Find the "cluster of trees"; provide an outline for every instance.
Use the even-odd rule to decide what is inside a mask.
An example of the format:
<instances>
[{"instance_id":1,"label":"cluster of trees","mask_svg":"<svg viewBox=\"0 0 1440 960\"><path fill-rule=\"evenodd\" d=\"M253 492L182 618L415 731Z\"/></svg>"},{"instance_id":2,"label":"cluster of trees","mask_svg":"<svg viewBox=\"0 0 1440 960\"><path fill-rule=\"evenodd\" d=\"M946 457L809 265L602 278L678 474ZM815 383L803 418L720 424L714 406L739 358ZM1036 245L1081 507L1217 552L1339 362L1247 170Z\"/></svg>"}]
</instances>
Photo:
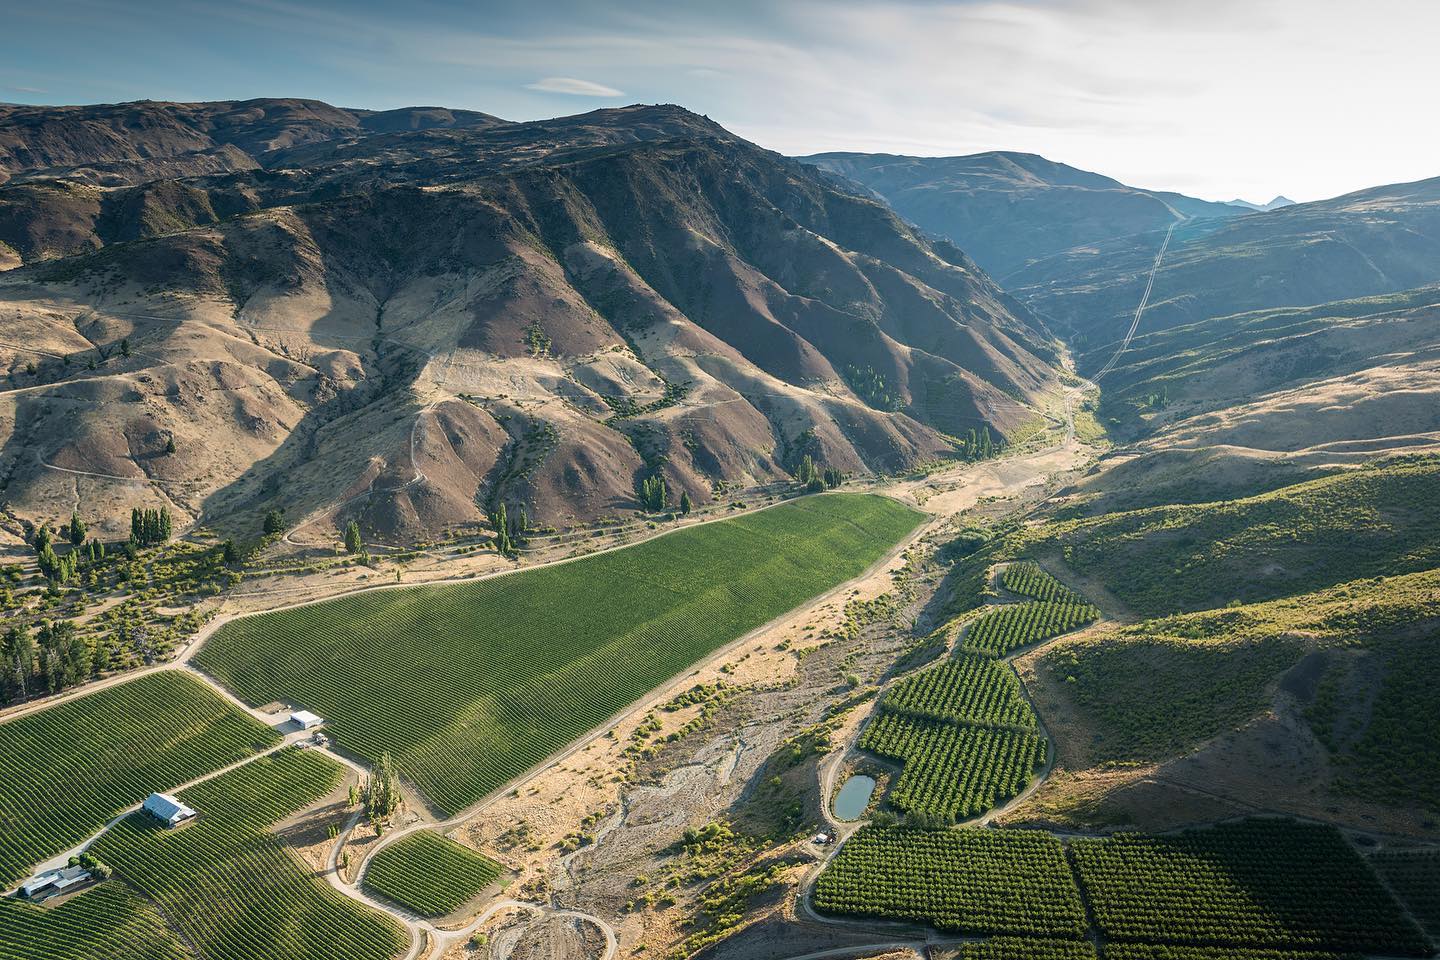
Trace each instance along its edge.
<instances>
[{"instance_id":1,"label":"cluster of trees","mask_svg":"<svg viewBox=\"0 0 1440 960\"><path fill-rule=\"evenodd\" d=\"M642 480L640 485L639 498L644 508L651 512L663 512L668 506L668 489L663 476L657 473Z\"/></svg>"},{"instance_id":2,"label":"cluster of trees","mask_svg":"<svg viewBox=\"0 0 1440 960\"><path fill-rule=\"evenodd\" d=\"M112 349L104 345L98 345L94 354L84 360L86 368L91 371L97 370L100 363L106 362L113 354ZM81 355L62 355L61 360L62 369L56 370L53 364L47 363L46 377L52 378L63 376L73 364L81 362ZM133 353L129 338L123 338L119 346L119 352L121 356L128 359ZM26 374L33 377L41 375L34 361L27 361L24 368Z\"/></svg>"},{"instance_id":3,"label":"cluster of trees","mask_svg":"<svg viewBox=\"0 0 1440 960\"><path fill-rule=\"evenodd\" d=\"M490 515L490 520L496 531L495 542L498 551L503 554L513 556L526 541L530 526L528 511L522 503L514 515L510 514L505 504L501 501Z\"/></svg>"},{"instance_id":4,"label":"cluster of trees","mask_svg":"<svg viewBox=\"0 0 1440 960\"><path fill-rule=\"evenodd\" d=\"M898 681L884 694L881 704L884 710L920 719L936 720L959 724L1035 728L1036 722L1032 709L1022 695L1018 676L1009 665L992 657L970 652L959 652L937 666L912 674Z\"/></svg>"},{"instance_id":5,"label":"cluster of trees","mask_svg":"<svg viewBox=\"0 0 1440 960\"><path fill-rule=\"evenodd\" d=\"M968 460L979 460L991 458L1002 448L995 442L987 425L978 432L972 428L968 431L967 436L961 439L961 452L963 457Z\"/></svg>"},{"instance_id":6,"label":"cluster of trees","mask_svg":"<svg viewBox=\"0 0 1440 960\"><path fill-rule=\"evenodd\" d=\"M797 481L809 492L816 492L837 487L844 481L844 475L840 470L828 467L824 468L818 466L811 455L806 454L803 458L795 473Z\"/></svg>"},{"instance_id":7,"label":"cluster of trees","mask_svg":"<svg viewBox=\"0 0 1440 960\"><path fill-rule=\"evenodd\" d=\"M391 755L386 751L382 756L360 788L358 798L352 792L352 800L363 799L368 819L379 832L403 806L403 796L400 789L399 780Z\"/></svg>"},{"instance_id":8,"label":"cluster of trees","mask_svg":"<svg viewBox=\"0 0 1440 960\"><path fill-rule=\"evenodd\" d=\"M78 633L72 622L46 620L33 632L25 624L13 625L0 638L0 687L6 701L27 699L32 696L53 693L87 680L109 667L109 651L102 647L93 649Z\"/></svg>"},{"instance_id":9,"label":"cluster of trees","mask_svg":"<svg viewBox=\"0 0 1440 960\"><path fill-rule=\"evenodd\" d=\"M900 410L903 405L902 399L896 391L888 386L884 375L868 365L862 368L852 365L847 365L844 372L847 382L854 392L870 407L891 412Z\"/></svg>"},{"instance_id":10,"label":"cluster of trees","mask_svg":"<svg viewBox=\"0 0 1440 960\"><path fill-rule=\"evenodd\" d=\"M638 496L643 508L648 512L657 513L674 508L680 515L688 515L693 511L694 505L688 491L682 490L678 502L672 507L668 487L662 474L658 473L643 479L639 485Z\"/></svg>"},{"instance_id":11,"label":"cluster of trees","mask_svg":"<svg viewBox=\"0 0 1440 960\"><path fill-rule=\"evenodd\" d=\"M89 871L96 880L102 881L110 879L113 875L113 869L107 864L101 861L92 854L85 851L75 856L70 857L68 862L70 866L79 866Z\"/></svg>"},{"instance_id":12,"label":"cluster of trees","mask_svg":"<svg viewBox=\"0 0 1440 960\"><path fill-rule=\"evenodd\" d=\"M344 538L345 548L349 554L360 554L364 549L364 544L358 522L352 519L347 525Z\"/></svg>"},{"instance_id":13,"label":"cluster of trees","mask_svg":"<svg viewBox=\"0 0 1440 960\"><path fill-rule=\"evenodd\" d=\"M277 535L283 533L285 529L285 524L283 512L278 509L272 509L265 514L262 523L262 530L265 535Z\"/></svg>"},{"instance_id":14,"label":"cluster of trees","mask_svg":"<svg viewBox=\"0 0 1440 960\"><path fill-rule=\"evenodd\" d=\"M172 517L167 507L162 507L157 510L132 508L130 540L138 546L148 546L166 542L172 537Z\"/></svg>"},{"instance_id":15,"label":"cluster of trees","mask_svg":"<svg viewBox=\"0 0 1440 960\"><path fill-rule=\"evenodd\" d=\"M55 584L62 584L72 580L78 571L102 560L105 555L105 548L99 540L93 540L86 544L87 526L77 513L73 513L70 522L62 527L62 532L72 545L72 549L61 556L54 548L56 540L48 525L42 525L35 534L33 542L41 575Z\"/></svg>"}]
</instances>

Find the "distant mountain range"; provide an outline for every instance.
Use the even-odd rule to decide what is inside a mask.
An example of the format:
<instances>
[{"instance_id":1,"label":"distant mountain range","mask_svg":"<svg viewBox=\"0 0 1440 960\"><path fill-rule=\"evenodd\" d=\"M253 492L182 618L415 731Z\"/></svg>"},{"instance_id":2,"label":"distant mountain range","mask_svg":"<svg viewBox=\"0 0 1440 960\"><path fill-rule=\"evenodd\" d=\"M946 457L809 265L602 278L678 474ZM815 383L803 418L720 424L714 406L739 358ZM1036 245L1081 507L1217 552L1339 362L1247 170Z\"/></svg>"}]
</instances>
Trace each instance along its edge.
<instances>
[{"instance_id":1,"label":"distant mountain range","mask_svg":"<svg viewBox=\"0 0 1440 960\"><path fill-rule=\"evenodd\" d=\"M1276 307L1306 307L1331 301L1380 296L1440 282L1440 177L1413 183L1381 186L1323 201L1290 205L1270 212L1223 219L1192 220L1178 225L1158 271L1140 329L1144 333ZM1072 330L1082 371L1100 363L1129 326L1149 276L1164 233L1155 231L1074 248L1032 263L1008 276L1006 287L1062 330Z\"/></svg>"},{"instance_id":2,"label":"distant mountain range","mask_svg":"<svg viewBox=\"0 0 1440 960\"><path fill-rule=\"evenodd\" d=\"M1238 206L1261 212L1273 210L1294 205L1294 201L1282 195L1278 195L1267 203L1258 204L1243 200L1238 198L1228 202L1232 205Z\"/></svg>"},{"instance_id":3,"label":"distant mountain range","mask_svg":"<svg viewBox=\"0 0 1440 960\"><path fill-rule=\"evenodd\" d=\"M960 245L984 270L1001 279L1035 260L1079 246L1163 228L1183 218L1228 218L1252 212L1249 206L1204 201L1177 193L1134 188L1111 178L1026 153L994 152L965 156L935 158L853 153L828 153L799 158L852 181L885 200L904 217L925 230Z\"/></svg>"}]
</instances>

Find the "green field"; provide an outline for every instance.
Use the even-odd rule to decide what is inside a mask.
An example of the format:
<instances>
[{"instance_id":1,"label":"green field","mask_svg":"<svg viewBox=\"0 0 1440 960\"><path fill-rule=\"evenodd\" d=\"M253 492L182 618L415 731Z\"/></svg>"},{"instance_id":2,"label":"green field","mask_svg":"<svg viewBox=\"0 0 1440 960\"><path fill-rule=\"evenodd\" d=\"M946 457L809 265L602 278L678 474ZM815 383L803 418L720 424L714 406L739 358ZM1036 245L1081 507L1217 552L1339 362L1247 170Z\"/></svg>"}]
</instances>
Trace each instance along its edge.
<instances>
[{"instance_id":1,"label":"green field","mask_svg":"<svg viewBox=\"0 0 1440 960\"><path fill-rule=\"evenodd\" d=\"M168 929L155 909L115 880L78 894L55 907L39 907L9 898L0 898L0 960L194 960L194 954Z\"/></svg>"},{"instance_id":2,"label":"green field","mask_svg":"<svg viewBox=\"0 0 1440 960\"><path fill-rule=\"evenodd\" d=\"M928 830L867 825L847 840L816 881L812 899L817 910L827 913L927 923L945 931L974 935L1001 934L1080 940L1087 927L1081 899L1060 841L1040 832L977 830Z\"/></svg>"},{"instance_id":3,"label":"green field","mask_svg":"<svg viewBox=\"0 0 1440 960\"><path fill-rule=\"evenodd\" d=\"M408 835L382 849L368 862L363 879L364 886L372 892L400 906L426 917L439 917L454 911L502 876L505 870L500 864L456 842L431 831L422 830Z\"/></svg>"},{"instance_id":4,"label":"green field","mask_svg":"<svg viewBox=\"0 0 1440 960\"><path fill-rule=\"evenodd\" d=\"M1097 925L1109 940L1225 947L1252 947L1429 956L1429 944L1379 882L1370 867L1334 828L1277 819L1257 819L1163 836L1122 834L1102 839L1075 839L1069 847Z\"/></svg>"},{"instance_id":5,"label":"green field","mask_svg":"<svg viewBox=\"0 0 1440 960\"><path fill-rule=\"evenodd\" d=\"M250 703L294 702L325 716L338 747L373 762L386 752L438 811L456 813L595 727L695 661L807 600L863 572L917 525L922 515L889 499L865 495L839 494L806 498L734 519L689 528L627 548L567 563L473 583L372 592L226 623L201 649L196 663Z\"/></svg>"},{"instance_id":6,"label":"green field","mask_svg":"<svg viewBox=\"0 0 1440 960\"><path fill-rule=\"evenodd\" d=\"M181 793L181 798L199 812L194 822L167 830L145 813L131 814L93 844L92 854L113 868L116 876L158 905L167 919L202 956L235 960L387 960L408 947L409 935L394 921L337 892L283 846L267 828L324 797L343 781L344 767L320 753L290 748L256 760Z\"/></svg>"},{"instance_id":7,"label":"green field","mask_svg":"<svg viewBox=\"0 0 1440 960\"><path fill-rule=\"evenodd\" d=\"M280 742L277 733L234 707L198 681L177 670L146 675L0 724L0 865L0 884L7 885L26 876L32 865L67 850L87 838L124 809L142 801L150 792L168 790Z\"/></svg>"}]
</instances>

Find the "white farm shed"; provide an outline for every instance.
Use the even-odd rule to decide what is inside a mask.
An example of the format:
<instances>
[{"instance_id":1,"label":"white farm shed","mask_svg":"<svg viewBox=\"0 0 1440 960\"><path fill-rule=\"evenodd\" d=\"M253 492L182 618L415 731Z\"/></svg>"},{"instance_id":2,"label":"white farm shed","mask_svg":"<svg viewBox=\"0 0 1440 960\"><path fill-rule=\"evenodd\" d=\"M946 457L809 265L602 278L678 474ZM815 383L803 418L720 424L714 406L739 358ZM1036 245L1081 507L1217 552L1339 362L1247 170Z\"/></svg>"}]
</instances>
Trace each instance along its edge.
<instances>
[{"instance_id":1,"label":"white farm shed","mask_svg":"<svg viewBox=\"0 0 1440 960\"><path fill-rule=\"evenodd\" d=\"M42 873L23 884L20 890L21 895L29 900L60 894L73 887L89 882L93 877L87 869L76 866L52 870Z\"/></svg>"},{"instance_id":2,"label":"white farm shed","mask_svg":"<svg viewBox=\"0 0 1440 960\"><path fill-rule=\"evenodd\" d=\"M321 726L324 722L323 718L309 711L303 710L299 710L291 713L290 718L300 729L312 729Z\"/></svg>"},{"instance_id":3,"label":"white farm shed","mask_svg":"<svg viewBox=\"0 0 1440 960\"><path fill-rule=\"evenodd\" d=\"M167 826L173 827L196 816L196 812L171 795L160 793L151 793L144 803L143 809L157 818Z\"/></svg>"}]
</instances>

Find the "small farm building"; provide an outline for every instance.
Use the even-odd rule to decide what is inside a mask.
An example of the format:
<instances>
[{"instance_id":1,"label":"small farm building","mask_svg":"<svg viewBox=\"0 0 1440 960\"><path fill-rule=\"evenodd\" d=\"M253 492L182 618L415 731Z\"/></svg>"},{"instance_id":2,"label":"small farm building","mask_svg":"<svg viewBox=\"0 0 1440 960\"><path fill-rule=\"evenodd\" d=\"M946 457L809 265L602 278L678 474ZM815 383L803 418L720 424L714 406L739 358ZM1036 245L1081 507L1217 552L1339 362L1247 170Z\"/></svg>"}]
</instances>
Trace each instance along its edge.
<instances>
[{"instance_id":1,"label":"small farm building","mask_svg":"<svg viewBox=\"0 0 1440 960\"><path fill-rule=\"evenodd\" d=\"M311 729L319 726L323 724L323 719L317 715L309 711L303 710L299 710L291 713L290 719L301 729Z\"/></svg>"},{"instance_id":2,"label":"small farm building","mask_svg":"<svg viewBox=\"0 0 1440 960\"><path fill-rule=\"evenodd\" d=\"M60 894L71 888L84 884L92 879L91 873L82 867L75 866L47 871L36 876L22 885L20 892L23 897L34 900Z\"/></svg>"},{"instance_id":3,"label":"small farm building","mask_svg":"<svg viewBox=\"0 0 1440 960\"><path fill-rule=\"evenodd\" d=\"M160 793L151 793L144 803L143 808L166 825L172 827L195 816L196 812L171 795Z\"/></svg>"}]
</instances>

